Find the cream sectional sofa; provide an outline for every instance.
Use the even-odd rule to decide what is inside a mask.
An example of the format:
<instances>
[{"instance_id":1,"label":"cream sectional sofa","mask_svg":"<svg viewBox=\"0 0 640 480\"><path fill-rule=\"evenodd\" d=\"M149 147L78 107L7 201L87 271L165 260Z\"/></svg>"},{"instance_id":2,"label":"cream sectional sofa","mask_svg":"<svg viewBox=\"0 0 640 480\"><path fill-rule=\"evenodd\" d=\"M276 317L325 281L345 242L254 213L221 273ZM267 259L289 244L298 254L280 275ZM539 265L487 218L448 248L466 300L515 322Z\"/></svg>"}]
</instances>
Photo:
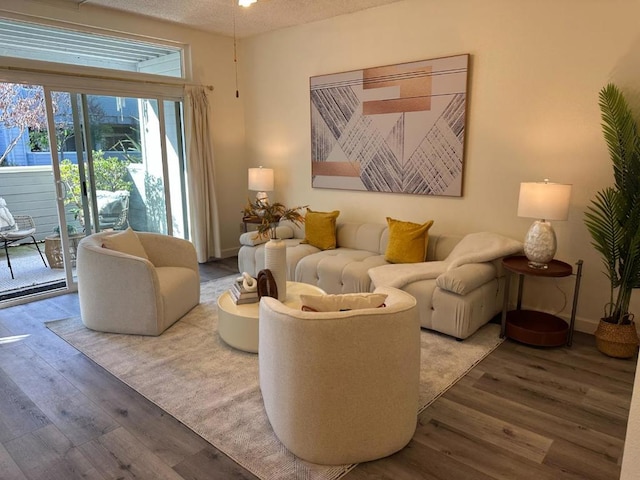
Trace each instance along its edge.
<instances>
[{"instance_id":1,"label":"cream sectional sofa","mask_svg":"<svg viewBox=\"0 0 640 480\"><path fill-rule=\"evenodd\" d=\"M430 232L426 261L418 264L390 264L384 259L389 236L388 227L382 224L345 222L336 224L337 248L323 251L308 244L301 243L304 238L304 229L284 221L278 228L277 237L284 238L287 245L287 275L289 280L316 285L331 294L373 291L375 287L386 286L399 288L413 295L417 300L421 326L462 339L467 338L501 311L504 276L501 264L501 257L522 251L522 243L500 235L483 232L466 235L434 234ZM264 239L258 238L254 232L246 232L240 238L241 247L238 256L239 270L255 276L264 266Z\"/></svg>"}]
</instances>

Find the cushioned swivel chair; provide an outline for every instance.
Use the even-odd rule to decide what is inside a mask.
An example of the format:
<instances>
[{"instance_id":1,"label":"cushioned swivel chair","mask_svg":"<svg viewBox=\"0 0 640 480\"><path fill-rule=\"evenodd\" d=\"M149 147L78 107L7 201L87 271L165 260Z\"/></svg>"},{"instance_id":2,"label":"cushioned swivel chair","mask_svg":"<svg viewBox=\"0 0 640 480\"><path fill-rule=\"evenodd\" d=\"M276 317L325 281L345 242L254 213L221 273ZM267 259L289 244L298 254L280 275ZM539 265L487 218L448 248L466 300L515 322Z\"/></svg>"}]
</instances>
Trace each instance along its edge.
<instances>
[{"instance_id":1,"label":"cushioned swivel chair","mask_svg":"<svg viewBox=\"0 0 640 480\"><path fill-rule=\"evenodd\" d=\"M309 312L290 308L273 298L263 297L260 302L259 343L259 365L260 385L267 415L277 437L294 455L313 463L333 465L357 463L387 456L403 448L414 435L417 420L420 358L420 327L415 298L403 291L391 288L379 288L375 293L387 293L386 307L336 312Z\"/></svg>"},{"instance_id":2,"label":"cushioned swivel chair","mask_svg":"<svg viewBox=\"0 0 640 480\"><path fill-rule=\"evenodd\" d=\"M159 335L199 303L200 295L199 270L194 246L189 241L165 235L133 231L129 229L122 232L101 232L86 237L79 242L77 253L78 291L82 322L90 329L106 332L147 335ZM117 238L129 238L139 242L140 256L113 248L113 240L109 241L110 236Z\"/></svg>"}]
</instances>

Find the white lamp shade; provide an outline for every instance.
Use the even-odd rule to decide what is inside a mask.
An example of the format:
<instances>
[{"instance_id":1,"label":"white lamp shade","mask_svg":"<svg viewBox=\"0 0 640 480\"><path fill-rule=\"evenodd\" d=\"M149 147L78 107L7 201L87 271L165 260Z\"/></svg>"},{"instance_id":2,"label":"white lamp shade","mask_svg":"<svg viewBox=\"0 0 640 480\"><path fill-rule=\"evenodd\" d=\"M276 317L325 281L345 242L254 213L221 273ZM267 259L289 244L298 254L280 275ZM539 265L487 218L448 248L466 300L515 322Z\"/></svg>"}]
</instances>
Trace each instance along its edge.
<instances>
[{"instance_id":1,"label":"white lamp shade","mask_svg":"<svg viewBox=\"0 0 640 480\"><path fill-rule=\"evenodd\" d=\"M260 167L258 168L248 168L248 189L254 191L273 191L274 187L274 169Z\"/></svg>"},{"instance_id":2,"label":"white lamp shade","mask_svg":"<svg viewBox=\"0 0 640 480\"><path fill-rule=\"evenodd\" d=\"M517 215L523 217L550 220L567 220L568 214L571 191L571 185L567 184L562 184L542 182L524 182L520 184L520 189Z\"/></svg>"}]
</instances>

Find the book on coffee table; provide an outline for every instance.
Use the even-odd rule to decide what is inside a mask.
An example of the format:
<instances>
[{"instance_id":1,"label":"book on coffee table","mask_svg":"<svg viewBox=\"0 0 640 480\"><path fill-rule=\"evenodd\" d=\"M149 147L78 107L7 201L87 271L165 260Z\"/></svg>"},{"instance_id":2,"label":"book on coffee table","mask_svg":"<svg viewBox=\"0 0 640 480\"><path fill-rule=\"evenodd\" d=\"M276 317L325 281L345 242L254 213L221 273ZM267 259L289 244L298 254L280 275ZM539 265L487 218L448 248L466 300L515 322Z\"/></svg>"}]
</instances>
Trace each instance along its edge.
<instances>
[{"instance_id":1,"label":"book on coffee table","mask_svg":"<svg viewBox=\"0 0 640 480\"><path fill-rule=\"evenodd\" d=\"M232 298L236 304L240 304L257 303L259 299L257 291L249 291L245 289L241 281L239 282L235 281L230 290L230 294Z\"/></svg>"}]
</instances>

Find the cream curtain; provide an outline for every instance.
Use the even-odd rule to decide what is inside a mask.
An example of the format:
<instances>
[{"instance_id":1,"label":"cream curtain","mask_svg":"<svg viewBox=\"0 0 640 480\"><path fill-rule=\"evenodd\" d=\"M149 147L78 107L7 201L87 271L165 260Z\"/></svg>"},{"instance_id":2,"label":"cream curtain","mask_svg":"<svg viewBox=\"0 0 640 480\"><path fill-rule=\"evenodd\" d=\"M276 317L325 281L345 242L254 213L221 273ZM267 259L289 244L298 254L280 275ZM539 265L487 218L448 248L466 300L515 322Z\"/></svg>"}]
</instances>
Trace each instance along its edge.
<instances>
[{"instance_id":1,"label":"cream curtain","mask_svg":"<svg viewBox=\"0 0 640 480\"><path fill-rule=\"evenodd\" d=\"M212 145L210 139L209 105L206 88L198 86L185 86L185 122L188 152L188 186L190 206L190 216L192 240L195 246L198 262L203 263L212 258L221 258L221 250L218 205L216 194L215 170Z\"/></svg>"}]
</instances>

